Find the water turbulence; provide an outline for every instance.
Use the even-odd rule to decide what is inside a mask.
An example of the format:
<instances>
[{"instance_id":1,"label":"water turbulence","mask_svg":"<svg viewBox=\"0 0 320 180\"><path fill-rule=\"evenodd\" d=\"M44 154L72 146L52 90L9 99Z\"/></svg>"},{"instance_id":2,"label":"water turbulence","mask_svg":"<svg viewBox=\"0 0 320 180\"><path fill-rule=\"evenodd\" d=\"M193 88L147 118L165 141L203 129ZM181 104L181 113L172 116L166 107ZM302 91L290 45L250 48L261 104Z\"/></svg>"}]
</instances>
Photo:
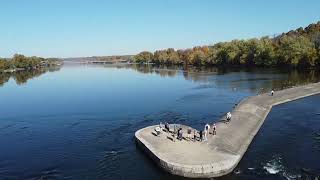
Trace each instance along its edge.
<instances>
[{"instance_id":1,"label":"water turbulence","mask_svg":"<svg viewBox=\"0 0 320 180\"><path fill-rule=\"evenodd\" d=\"M284 168L281 161L281 157L279 156L275 156L274 159L273 159L265 164L263 167L267 172L267 173L272 174L277 174L284 171Z\"/></svg>"}]
</instances>

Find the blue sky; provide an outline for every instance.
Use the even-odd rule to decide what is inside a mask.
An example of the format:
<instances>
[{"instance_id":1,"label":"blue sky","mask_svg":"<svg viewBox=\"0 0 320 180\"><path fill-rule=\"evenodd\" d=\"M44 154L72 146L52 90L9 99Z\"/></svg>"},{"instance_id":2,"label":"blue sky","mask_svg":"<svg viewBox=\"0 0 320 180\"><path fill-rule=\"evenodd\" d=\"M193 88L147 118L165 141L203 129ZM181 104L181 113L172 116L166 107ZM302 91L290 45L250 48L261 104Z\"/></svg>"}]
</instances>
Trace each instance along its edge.
<instances>
[{"instance_id":1,"label":"blue sky","mask_svg":"<svg viewBox=\"0 0 320 180\"><path fill-rule=\"evenodd\" d=\"M320 21L320 0L314 0L196 0L105 0L5 0L0 0L0 57L9 57L16 53L21 53L29 56L34 55L46 57L68 57L133 54L143 50L153 51L170 47L175 48L186 48L198 45L207 45L222 41L228 41L232 39L243 39L276 34Z\"/></svg>"}]
</instances>

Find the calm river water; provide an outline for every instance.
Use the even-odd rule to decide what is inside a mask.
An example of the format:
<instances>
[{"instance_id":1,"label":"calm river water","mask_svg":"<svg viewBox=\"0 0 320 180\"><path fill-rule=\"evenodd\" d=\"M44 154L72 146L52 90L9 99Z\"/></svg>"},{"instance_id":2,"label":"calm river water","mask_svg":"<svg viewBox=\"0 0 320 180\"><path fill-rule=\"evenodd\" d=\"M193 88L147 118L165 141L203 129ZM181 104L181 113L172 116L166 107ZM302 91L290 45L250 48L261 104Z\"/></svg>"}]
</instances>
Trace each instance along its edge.
<instances>
[{"instance_id":1,"label":"calm river water","mask_svg":"<svg viewBox=\"0 0 320 180\"><path fill-rule=\"evenodd\" d=\"M12 75L0 74L0 180L7 180L29 179L33 180L50 179L91 180L114 179L148 179L161 180L166 179L173 180L182 178L169 175L158 168L136 147L134 139L134 132L143 127L165 121L190 125L199 129L203 127L205 123L215 121L242 99L248 96L268 91L272 88L278 89L311 82L318 82L320 78L320 73L313 71L288 71L271 69L267 70L208 69L190 69L185 71L175 68L140 66L130 66L112 67L80 65L65 65L64 67L46 72L17 73ZM320 96L314 96L275 107L269 115L235 172L219 179L315 179L320 173Z\"/></svg>"}]
</instances>

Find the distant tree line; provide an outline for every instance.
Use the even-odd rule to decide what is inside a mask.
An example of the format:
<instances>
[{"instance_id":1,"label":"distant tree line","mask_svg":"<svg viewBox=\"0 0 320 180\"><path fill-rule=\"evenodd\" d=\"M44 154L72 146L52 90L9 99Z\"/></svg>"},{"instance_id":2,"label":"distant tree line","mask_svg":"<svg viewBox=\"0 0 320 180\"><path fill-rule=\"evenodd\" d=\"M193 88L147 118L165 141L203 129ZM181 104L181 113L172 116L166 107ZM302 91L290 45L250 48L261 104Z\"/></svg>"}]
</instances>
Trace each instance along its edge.
<instances>
[{"instance_id":1,"label":"distant tree line","mask_svg":"<svg viewBox=\"0 0 320 180\"><path fill-rule=\"evenodd\" d=\"M132 59L132 55L123 55L121 56L95 56L91 57L95 60L100 61L118 61L123 60L130 61L128 60Z\"/></svg>"},{"instance_id":2,"label":"distant tree line","mask_svg":"<svg viewBox=\"0 0 320 180\"><path fill-rule=\"evenodd\" d=\"M59 60L54 58L50 58L46 59L47 58L37 57L36 56L28 57L20 54L16 54L11 58L0 58L0 71L11 69L21 69L25 70L36 69L45 66L49 66L57 64L58 61L59 63Z\"/></svg>"},{"instance_id":3,"label":"distant tree line","mask_svg":"<svg viewBox=\"0 0 320 180\"><path fill-rule=\"evenodd\" d=\"M229 42L223 42L217 43L212 46L207 46L195 47L191 49L177 50L171 48L164 50L158 50L153 53L152 52L144 51L134 56L133 61L137 63L149 63L173 65L184 65L207 66L211 65L260 66L286 66L301 67L320 66L320 21L315 24L311 24L305 28L299 28L272 38L268 37L256 38L245 40L233 40Z\"/></svg>"}]
</instances>

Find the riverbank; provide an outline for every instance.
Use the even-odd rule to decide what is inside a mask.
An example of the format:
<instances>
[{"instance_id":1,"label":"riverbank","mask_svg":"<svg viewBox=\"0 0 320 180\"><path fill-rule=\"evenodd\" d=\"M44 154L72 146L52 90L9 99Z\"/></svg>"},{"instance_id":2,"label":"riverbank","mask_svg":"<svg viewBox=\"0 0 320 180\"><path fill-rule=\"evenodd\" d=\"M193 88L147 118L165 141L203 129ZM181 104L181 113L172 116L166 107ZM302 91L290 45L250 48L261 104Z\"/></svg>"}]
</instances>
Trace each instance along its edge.
<instances>
[{"instance_id":1,"label":"riverbank","mask_svg":"<svg viewBox=\"0 0 320 180\"><path fill-rule=\"evenodd\" d=\"M12 73L16 72L21 71L35 70L43 68L48 68L54 66L60 66L64 63L60 59L54 58L45 58L33 56L31 57L27 57L23 55L19 54L15 54L12 58L0 58L0 72L8 73Z\"/></svg>"},{"instance_id":2,"label":"riverbank","mask_svg":"<svg viewBox=\"0 0 320 180\"><path fill-rule=\"evenodd\" d=\"M59 67L63 65L63 63L55 63L57 64L46 65L42 65L38 67L26 68L12 68L8 69L0 70L0 74L1 72L4 73L11 73L24 71L37 70L47 68L54 66Z\"/></svg>"},{"instance_id":3,"label":"riverbank","mask_svg":"<svg viewBox=\"0 0 320 180\"><path fill-rule=\"evenodd\" d=\"M299 86L275 92L274 96L266 94L250 97L242 101L232 112L232 121L227 124L223 123L223 117L217 124L217 136L210 135L207 142L202 142L174 141L168 140L169 134L163 133L158 137L151 134L156 126L147 127L137 131L135 136L138 143L158 165L166 171L172 174L186 177L197 178L206 178L222 176L232 172L239 162L256 134L259 130L270 110L274 106L301 98L313 95L320 93L320 83L316 83L303 86Z\"/></svg>"},{"instance_id":4,"label":"riverbank","mask_svg":"<svg viewBox=\"0 0 320 180\"><path fill-rule=\"evenodd\" d=\"M160 50L156 50L155 52L143 51L133 57L134 62L142 63L149 62L159 64L190 65L200 66L203 65L207 66L214 65L228 65L226 66L242 65L254 67L281 67L281 66L306 68L307 67L320 67L320 38L319 34L320 30L320 21L309 25L304 28L300 28L272 37L266 36L259 38L243 39L241 40L237 39L227 42L220 42L213 45L199 46L187 49L180 49L178 50L171 48Z\"/></svg>"}]
</instances>

